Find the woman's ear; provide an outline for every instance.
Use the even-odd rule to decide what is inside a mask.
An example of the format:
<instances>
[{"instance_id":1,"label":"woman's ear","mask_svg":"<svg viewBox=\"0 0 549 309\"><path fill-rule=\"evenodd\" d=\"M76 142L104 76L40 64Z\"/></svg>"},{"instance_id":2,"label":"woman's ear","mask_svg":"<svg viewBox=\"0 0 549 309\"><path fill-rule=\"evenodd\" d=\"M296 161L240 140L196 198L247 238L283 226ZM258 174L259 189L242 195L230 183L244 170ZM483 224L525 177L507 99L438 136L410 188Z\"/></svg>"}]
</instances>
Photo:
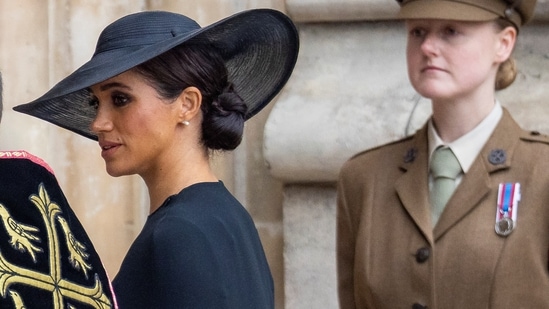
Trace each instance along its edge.
<instances>
[{"instance_id":1,"label":"woman's ear","mask_svg":"<svg viewBox=\"0 0 549 309\"><path fill-rule=\"evenodd\" d=\"M182 123L185 122L191 122L200 113L202 101L202 95L199 89L191 86L184 89L179 96L176 101L180 108L178 118L178 122Z\"/></svg>"},{"instance_id":2,"label":"woman's ear","mask_svg":"<svg viewBox=\"0 0 549 309\"><path fill-rule=\"evenodd\" d=\"M496 54L497 59L496 60L497 62L502 63L508 59L511 55L513 51L515 44L517 36L517 32L516 28L509 26L504 29L498 33L498 38Z\"/></svg>"}]
</instances>

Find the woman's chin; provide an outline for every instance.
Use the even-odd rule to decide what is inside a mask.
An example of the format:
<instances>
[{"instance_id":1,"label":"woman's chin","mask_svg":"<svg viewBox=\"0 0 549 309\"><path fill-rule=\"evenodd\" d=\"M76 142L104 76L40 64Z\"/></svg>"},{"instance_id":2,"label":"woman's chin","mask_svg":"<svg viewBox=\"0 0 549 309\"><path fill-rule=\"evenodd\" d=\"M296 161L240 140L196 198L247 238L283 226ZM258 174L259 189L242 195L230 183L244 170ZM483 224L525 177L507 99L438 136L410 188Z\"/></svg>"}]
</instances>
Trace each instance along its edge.
<instances>
[{"instance_id":1,"label":"woman's chin","mask_svg":"<svg viewBox=\"0 0 549 309\"><path fill-rule=\"evenodd\" d=\"M118 177L128 175L128 173L123 170L119 169L120 168L111 167L107 166L106 170L109 175L113 177Z\"/></svg>"}]
</instances>

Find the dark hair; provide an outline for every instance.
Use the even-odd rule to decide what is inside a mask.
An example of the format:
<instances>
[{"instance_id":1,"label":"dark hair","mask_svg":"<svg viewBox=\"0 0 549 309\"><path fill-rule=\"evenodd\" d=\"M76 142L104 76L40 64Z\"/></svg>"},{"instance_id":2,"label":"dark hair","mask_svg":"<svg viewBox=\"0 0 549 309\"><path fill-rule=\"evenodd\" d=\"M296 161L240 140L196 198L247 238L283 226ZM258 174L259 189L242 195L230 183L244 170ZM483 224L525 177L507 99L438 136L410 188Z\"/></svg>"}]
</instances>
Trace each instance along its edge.
<instances>
[{"instance_id":1,"label":"dark hair","mask_svg":"<svg viewBox=\"0 0 549 309\"><path fill-rule=\"evenodd\" d=\"M233 150L239 145L242 139L247 106L235 91L233 86L228 80L228 73L224 62L220 54L211 45L197 44L182 44L134 68L138 73L142 75L161 96L166 99L176 99L185 88L193 86L199 89L202 95L201 109L203 116L201 141L204 146L213 150Z\"/></svg>"}]
</instances>

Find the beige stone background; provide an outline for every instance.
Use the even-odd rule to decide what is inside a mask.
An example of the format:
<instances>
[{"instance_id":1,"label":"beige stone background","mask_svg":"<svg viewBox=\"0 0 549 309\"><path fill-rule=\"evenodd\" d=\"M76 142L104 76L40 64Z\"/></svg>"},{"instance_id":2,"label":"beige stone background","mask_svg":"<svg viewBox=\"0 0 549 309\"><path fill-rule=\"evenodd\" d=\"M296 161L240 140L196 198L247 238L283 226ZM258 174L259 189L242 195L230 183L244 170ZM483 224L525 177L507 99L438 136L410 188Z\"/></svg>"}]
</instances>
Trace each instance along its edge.
<instances>
[{"instance_id":1,"label":"beige stone background","mask_svg":"<svg viewBox=\"0 0 549 309\"><path fill-rule=\"evenodd\" d=\"M114 276L126 251L143 224L148 208L145 188L138 177L113 178L107 175L96 143L44 122L12 111L11 107L35 99L91 57L99 33L107 24L124 15L143 10L172 10L192 17L204 26L233 13L250 8L269 7L286 12L298 25L301 41L300 55L293 76L281 94L265 110L248 122L242 145L232 153L217 156L212 160L217 174L253 216L261 237L275 281L277 309L337 308L335 273L335 183L340 165L350 156L358 151L410 134L425 121L430 111L428 102L415 94L407 82L404 54L405 38L401 23L391 19L398 8L394 0L16 0L0 0L0 66L4 79L4 115L0 131L0 150L25 149L43 158L52 166L69 201L90 235L110 274ZM538 0L535 22L522 30L515 54L521 72L514 86L500 94L503 105L511 110L524 127L549 132L548 76L549 68L549 0Z\"/></svg>"}]
</instances>

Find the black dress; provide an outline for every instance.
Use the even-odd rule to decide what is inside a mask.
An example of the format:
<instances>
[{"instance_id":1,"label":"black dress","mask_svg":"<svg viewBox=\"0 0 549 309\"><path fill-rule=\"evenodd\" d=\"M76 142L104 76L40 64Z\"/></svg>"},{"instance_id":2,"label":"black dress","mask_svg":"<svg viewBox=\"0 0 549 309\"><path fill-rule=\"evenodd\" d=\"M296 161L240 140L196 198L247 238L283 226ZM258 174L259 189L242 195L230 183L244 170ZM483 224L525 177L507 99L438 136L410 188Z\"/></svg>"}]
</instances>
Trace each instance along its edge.
<instances>
[{"instance_id":1,"label":"black dress","mask_svg":"<svg viewBox=\"0 0 549 309\"><path fill-rule=\"evenodd\" d=\"M132 308L179 308L217 308L252 309L274 308L274 290L272 278L256 228L249 214L239 202L231 195L221 182L199 183L186 188L176 195L169 197L159 209L149 216L143 229L131 247L122 264L120 271L113 282L116 298L121 309Z\"/></svg>"}]
</instances>

